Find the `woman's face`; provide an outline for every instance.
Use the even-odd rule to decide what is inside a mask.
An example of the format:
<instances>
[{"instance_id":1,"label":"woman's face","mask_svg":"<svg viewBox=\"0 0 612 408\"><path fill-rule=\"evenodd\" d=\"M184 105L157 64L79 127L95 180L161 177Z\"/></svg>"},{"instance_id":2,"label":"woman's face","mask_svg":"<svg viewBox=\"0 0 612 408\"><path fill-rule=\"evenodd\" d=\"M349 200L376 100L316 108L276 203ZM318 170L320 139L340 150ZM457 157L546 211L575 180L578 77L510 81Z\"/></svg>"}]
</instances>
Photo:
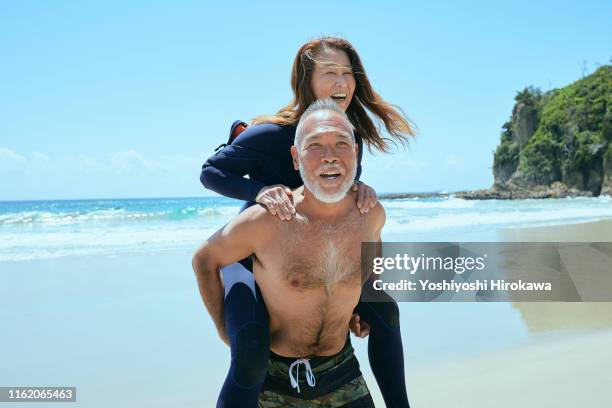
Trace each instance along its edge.
<instances>
[{"instance_id":1,"label":"woman's face","mask_svg":"<svg viewBox=\"0 0 612 408\"><path fill-rule=\"evenodd\" d=\"M349 58L343 50L333 49L326 49L317 59L310 83L311 89L316 99L330 98L336 102L344 111L346 111L352 99L355 88L355 82Z\"/></svg>"}]
</instances>

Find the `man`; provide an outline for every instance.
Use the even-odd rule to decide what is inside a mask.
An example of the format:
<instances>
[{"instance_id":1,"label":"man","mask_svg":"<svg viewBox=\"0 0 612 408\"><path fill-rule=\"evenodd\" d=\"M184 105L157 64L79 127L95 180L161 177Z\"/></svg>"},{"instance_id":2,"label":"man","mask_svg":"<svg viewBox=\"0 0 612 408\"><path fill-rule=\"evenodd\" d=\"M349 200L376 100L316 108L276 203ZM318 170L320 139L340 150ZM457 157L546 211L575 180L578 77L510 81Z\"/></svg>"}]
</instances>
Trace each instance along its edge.
<instances>
[{"instance_id":1,"label":"man","mask_svg":"<svg viewBox=\"0 0 612 408\"><path fill-rule=\"evenodd\" d=\"M359 213L350 189L355 176L357 152L352 127L344 112L330 99L313 103L300 118L291 152L295 169L299 170L305 185L292 192L296 216L288 221L282 221L259 206L250 207L213 235L198 252L194 267L203 299L222 339L226 338L223 315L223 289L219 272L221 266L230 264L253 254L253 273L269 312L271 353L268 374L259 401L260 407L315 406L372 407L373 403L349 341L349 322L361 292L360 254L362 241L378 241L386 217L380 203L365 215ZM302 364L306 375L300 378L299 371Z\"/></svg>"}]
</instances>

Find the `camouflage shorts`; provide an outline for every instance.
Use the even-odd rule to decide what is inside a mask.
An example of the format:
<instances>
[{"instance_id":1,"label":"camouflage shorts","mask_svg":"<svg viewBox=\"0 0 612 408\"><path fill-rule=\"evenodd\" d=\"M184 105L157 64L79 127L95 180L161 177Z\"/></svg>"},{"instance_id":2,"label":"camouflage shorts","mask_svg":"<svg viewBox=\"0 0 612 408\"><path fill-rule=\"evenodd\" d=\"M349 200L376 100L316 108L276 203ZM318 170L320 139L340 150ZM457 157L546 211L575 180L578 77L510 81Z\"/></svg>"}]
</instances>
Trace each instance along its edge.
<instances>
[{"instance_id":1,"label":"camouflage shorts","mask_svg":"<svg viewBox=\"0 0 612 408\"><path fill-rule=\"evenodd\" d=\"M258 404L258 408L278 408L285 407L304 408L321 407L330 408L345 407L349 404L357 408L357 403L363 403L362 407L374 407L370 402L371 398L366 383L362 376L360 376L343 385L339 388L327 394L308 400L293 396L286 395L271 391L263 391L260 395Z\"/></svg>"},{"instance_id":2,"label":"camouflage shorts","mask_svg":"<svg viewBox=\"0 0 612 408\"><path fill-rule=\"evenodd\" d=\"M259 398L258 408L277 408L286 407L305 408L316 407L320 408L353 407L357 408L374 406L371 399L368 388L362 375L349 339L342 350L337 355L326 357L315 357L309 360L316 383L314 387L310 387L306 382L303 367L298 378L300 392L293 388L292 389L288 373L290 364L297 359L278 356L272 352L266 380Z\"/></svg>"}]
</instances>

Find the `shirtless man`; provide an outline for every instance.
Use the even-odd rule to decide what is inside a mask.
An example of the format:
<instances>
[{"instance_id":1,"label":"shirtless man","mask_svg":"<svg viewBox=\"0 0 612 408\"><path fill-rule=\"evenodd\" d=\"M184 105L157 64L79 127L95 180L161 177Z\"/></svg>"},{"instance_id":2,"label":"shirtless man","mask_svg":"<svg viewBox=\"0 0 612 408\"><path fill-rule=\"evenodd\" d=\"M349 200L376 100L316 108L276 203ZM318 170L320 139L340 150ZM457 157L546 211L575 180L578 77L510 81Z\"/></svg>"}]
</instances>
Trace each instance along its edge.
<instances>
[{"instance_id":1,"label":"shirtless man","mask_svg":"<svg viewBox=\"0 0 612 408\"><path fill-rule=\"evenodd\" d=\"M194 257L194 267L202 297L222 339L227 343L223 315L223 287L218 269L253 254L253 273L269 312L271 353L268 374L259 401L260 407L271 408L298 405L311 406L374 407L349 340L349 322L361 292L360 254L362 241L378 241L386 217L380 203L366 214L360 214L350 190L356 173L357 150L351 125L342 110L331 100L322 100L311 105L302 116L296 132L295 143L291 151L295 168L299 170L305 185L292 192L296 215L289 221L282 221L259 206L250 207L209 238ZM300 364L306 376L299 377Z\"/></svg>"}]
</instances>

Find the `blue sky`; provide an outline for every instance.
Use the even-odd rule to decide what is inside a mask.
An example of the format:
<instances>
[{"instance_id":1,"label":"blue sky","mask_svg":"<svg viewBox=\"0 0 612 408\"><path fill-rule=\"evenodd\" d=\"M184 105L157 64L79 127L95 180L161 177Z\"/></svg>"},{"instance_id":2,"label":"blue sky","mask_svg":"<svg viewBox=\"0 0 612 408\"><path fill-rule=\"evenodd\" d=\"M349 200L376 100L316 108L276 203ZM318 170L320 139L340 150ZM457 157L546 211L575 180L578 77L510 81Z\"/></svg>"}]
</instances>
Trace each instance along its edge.
<instances>
[{"instance_id":1,"label":"blue sky","mask_svg":"<svg viewBox=\"0 0 612 408\"><path fill-rule=\"evenodd\" d=\"M420 133L410 147L388 155L365 155L362 179L380 192L455 190L490 187L492 180L492 153L498 142L501 125L510 117L515 93L530 84L546 90L564 86L582 77L583 65L589 73L612 58L612 3L608 2L453 2L271 2L265 7L248 2L233 1L226 7L208 5L204 2L54 2L4 2L0 18L0 200L122 197L196 196L213 194L201 188L198 178L201 164L226 137L229 125L236 118L247 120L261 113L272 113L290 100L289 74L295 52L303 42L323 34L343 35L357 47L374 88L387 100L401 107L416 124Z\"/></svg>"}]
</instances>

